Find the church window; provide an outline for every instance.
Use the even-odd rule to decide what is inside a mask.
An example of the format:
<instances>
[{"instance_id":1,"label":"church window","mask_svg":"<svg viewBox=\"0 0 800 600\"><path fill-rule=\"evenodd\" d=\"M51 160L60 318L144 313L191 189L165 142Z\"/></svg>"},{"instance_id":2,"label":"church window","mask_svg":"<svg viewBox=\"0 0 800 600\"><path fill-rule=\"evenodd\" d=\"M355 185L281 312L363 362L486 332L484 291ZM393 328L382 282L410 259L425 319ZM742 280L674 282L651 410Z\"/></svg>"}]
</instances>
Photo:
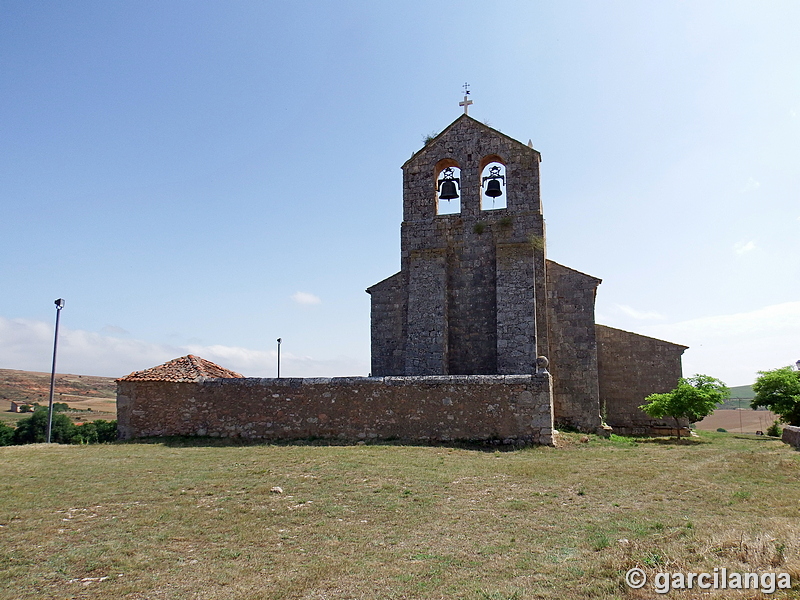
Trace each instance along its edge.
<instances>
[{"instance_id":1,"label":"church window","mask_svg":"<svg viewBox=\"0 0 800 600\"><path fill-rule=\"evenodd\" d=\"M456 162L450 159L445 159L437 164L436 171L436 189L435 193L436 197L436 215L457 214L461 213L461 171Z\"/></svg>"},{"instance_id":2,"label":"church window","mask_svg":"<svg viewBox=\"0 0 800 600\"><path fill-rule=\"evenodd\" d=\"M507 207L507 199L506 168L499 156L493 155L485 158L482 162L481 177L480 181L481 185L481 210L487 210L501 209Z\"/></svg>"}]
</instances>

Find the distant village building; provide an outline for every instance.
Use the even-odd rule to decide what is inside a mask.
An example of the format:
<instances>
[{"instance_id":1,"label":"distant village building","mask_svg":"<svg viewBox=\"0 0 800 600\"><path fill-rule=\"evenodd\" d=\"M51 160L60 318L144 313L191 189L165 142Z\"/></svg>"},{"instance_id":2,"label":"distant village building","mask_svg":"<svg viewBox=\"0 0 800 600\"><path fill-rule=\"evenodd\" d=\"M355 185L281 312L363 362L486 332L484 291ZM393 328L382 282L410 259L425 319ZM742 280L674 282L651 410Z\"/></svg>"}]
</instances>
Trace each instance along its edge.
<instances>
[{"instance_id":1,"label":"distant village building","mask_svg":"<svg viewBox=\"0 0 800 600\"><path fill-rule=\"evenodd\" d=\"M28 402L24 401L11 401L10 412L19 413L23 413L32 411L32 404Z\"/></svg>"}]
</instances>

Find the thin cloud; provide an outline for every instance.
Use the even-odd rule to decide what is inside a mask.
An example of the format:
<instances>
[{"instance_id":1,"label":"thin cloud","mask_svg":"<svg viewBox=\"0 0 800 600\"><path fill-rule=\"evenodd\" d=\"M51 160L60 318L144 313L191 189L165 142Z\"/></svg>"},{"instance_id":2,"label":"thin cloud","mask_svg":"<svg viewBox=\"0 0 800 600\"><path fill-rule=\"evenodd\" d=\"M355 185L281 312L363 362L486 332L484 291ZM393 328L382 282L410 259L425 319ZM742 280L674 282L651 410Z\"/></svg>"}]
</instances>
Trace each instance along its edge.
<instances>
[{"instance_id":1,"label":"thin cloud","mask_svg":"<svg viewBox=\"0 0 800 600\"><path fill-rule=\"evenodd\" d=\"M743 255L748 253L756 249L756 244L752 240L745 243L743 242L738 242L734 244L733 249L735 253L739 255Z\"/></svg>"},{"instance_id":2,"label":"thin cloud","mask_svg":"<svg viewBox=\"0 0 800 600\"><path fill-rule=\"evenodd\" d=\"M742 193L746 193L754 191L759 188L761 184L756 180L752 177L749 177L745 185L740 191Z\"/></svg>"},{"instance_id":3,"label":"thin cloud","mask_svg":"<svg viewBox=\"0 0 800 600\"><path fill-rule=\"evenodd\" d=\"M711 316L674 323L643 326L638 330L643 334L690 346L683 356L684 374L704 373L721 379L730 385L752 384L758 371L794 364L800 357L800 302L788 302L741 313Z\"/></svg>"},{"instance_id":4,"label":"thin cloud","mask_svg":"<svg viewBox=\"0 0 800 600\"><path fill-rule=\"evenodd\" d=\"M121 327L113 325L108 324L103 327L101 331L108 334L113 335L130 335L130 332Z\"/></svg>"},{"instance_id":5,"label":"thin cloud","mask_svg":"<svg viewBox=\"0 0 800 600\"><path fill-rule=\"evenodd\" d=\"M290 297L297 303L303 305L316 305L321 303L321 299L317 296L313 294L305 292L299 291L294 294Z\"/></svg>"},{"instance_id":6,"label":"thin cloud","mask_svg":"<svg viewBox=\"0 0 800 600\"><path fill-rule=\"evenodd\" d=\"M183 345L157 344L135 339L123 339L91 332L60 327L57 370L62 373L122 377L134 371L145 369L187 354L194 354L250 377L275 377L277 368L277 354L275 350L256 350L238 347L193 344ZM7 319L0 316L0 367L14 369L46 372L50 370L52 357L53 326L45 322L21 319ZM296 355L283 349L281 356L281 375L288 377L327 377L368 375L369 361L345 356L330 358L318 358Z\"/></svg>"},{"instance_id":7,"label":"thin cloud","mask_svg":"<svg viewBox=\"0 0 800 600\"><path fill-rule=\"evenodd\" d=\"M622 312L628 316L638 320L662 320L666 318L664 315L655 311L640 311L629 306L617 304L616 307Z\"/></svg>"}]
</instances>

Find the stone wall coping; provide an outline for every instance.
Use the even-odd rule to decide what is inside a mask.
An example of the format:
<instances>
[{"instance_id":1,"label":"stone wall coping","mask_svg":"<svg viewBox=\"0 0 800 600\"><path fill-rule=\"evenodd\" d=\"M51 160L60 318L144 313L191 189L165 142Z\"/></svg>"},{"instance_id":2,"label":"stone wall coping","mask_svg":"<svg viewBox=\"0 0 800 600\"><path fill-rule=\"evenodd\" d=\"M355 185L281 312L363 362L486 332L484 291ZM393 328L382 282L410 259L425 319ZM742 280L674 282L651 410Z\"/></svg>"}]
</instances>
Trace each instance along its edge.
<instances>
[{"instance_id":1,"label":"stone wall coping","mask_svg":"<svg viewBox=\"0 0 800 600\"><path fill-rule=\"evenodd\" d=\"M448 375L426 376L400 376L368 377L358 376L346 377L292 378L288 377L276 378L198 378L195 383L215 383L223 385L265 385L287 387L298 387L308 385L351 385L355 384L376 385L393 385L397 386L427 384L476 385L519 384L526 384L535 381L543 381L548 378L549 374L516 374L514 375Z\"/></svg>"}]
</instances>

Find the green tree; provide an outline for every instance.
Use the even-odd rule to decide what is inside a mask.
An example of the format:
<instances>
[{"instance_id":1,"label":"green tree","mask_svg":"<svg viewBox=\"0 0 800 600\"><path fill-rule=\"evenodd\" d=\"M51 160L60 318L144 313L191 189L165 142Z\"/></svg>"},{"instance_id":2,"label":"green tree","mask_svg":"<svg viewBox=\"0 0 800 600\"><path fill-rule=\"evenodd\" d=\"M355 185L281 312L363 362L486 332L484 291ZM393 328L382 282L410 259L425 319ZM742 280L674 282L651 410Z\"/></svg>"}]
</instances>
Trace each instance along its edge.
<instances>
[{"instance_id":1,"label":"green tree","mask_svg":"<svg viewBox=\"0 0 800 600\"><path fill-rule=\"evenodd\" d=\"M680 438L680 418L686 418L691 423L698 421L713 412L717 406L729 396L729 390L721 381L706 375L697 374L689 378L680 378L678 387L668 393L652 394L645 398L646 403L638 407L653 418L661 418L672 417L675 421L679 440Z\"/></svg>"},{"instance_id":2,"label":"green tree","mask_svg":"<svg viewBox=\"0 0 800 600\"><path fill-rule=\"evenodd\" d=\"M116 441L117 437L117 432L116 421L95 420L97 421L89 422L76 426L74 435L72 439L72 443L83 444L106 443Z\"/></svg>"},{"instance_id":3,"label":"green tree","mask_svg":"<svg viewBox=\"0 0 800 600\"><path fill-rule=\"evenodd\" d=\"M98 420L94 422L97 430L98 438L98 443L107 443L116 441L118 436L117 427L117 420L108 421L102 420Z\"/></svg>"},{"instance_id":4,"label":"green tree","mask_svg":"<svg viewBox=\"0 0 800 600\"><path fill-rule=\"evenodd\" d=\"M759 376L752 387L756 395L751 403L751 408L765 407L779 416L782 422L795 426L800 426L800 371L795 371L789 366L767 371L760 371Z\"/></svg>"},{"instance_id":5,"label":"green tree","mask_svg":"<svg viewBox=\"0 0 800 600\"><path fill-rule=\"evenodd\" d=\"M14 444L42 443L46 441L46 435L48 416L48 411L36 410L31 417L20 420L14 433ZM75 426L67 415L59 413L54 413L53 417L51 433L51 441L58 443L70 443L74 434Z\"/></svg>"},{"instance_id":6,"label":"green tree","mask_svg":"<svg viewBox=\"0 0 800 600\"><path fill-rule=\"evenodd\" d=\"M4 423L0 421L0 446L4 446L13 445L13 441L14 433L15 429Z\"/></svg>"}]
</instances>

